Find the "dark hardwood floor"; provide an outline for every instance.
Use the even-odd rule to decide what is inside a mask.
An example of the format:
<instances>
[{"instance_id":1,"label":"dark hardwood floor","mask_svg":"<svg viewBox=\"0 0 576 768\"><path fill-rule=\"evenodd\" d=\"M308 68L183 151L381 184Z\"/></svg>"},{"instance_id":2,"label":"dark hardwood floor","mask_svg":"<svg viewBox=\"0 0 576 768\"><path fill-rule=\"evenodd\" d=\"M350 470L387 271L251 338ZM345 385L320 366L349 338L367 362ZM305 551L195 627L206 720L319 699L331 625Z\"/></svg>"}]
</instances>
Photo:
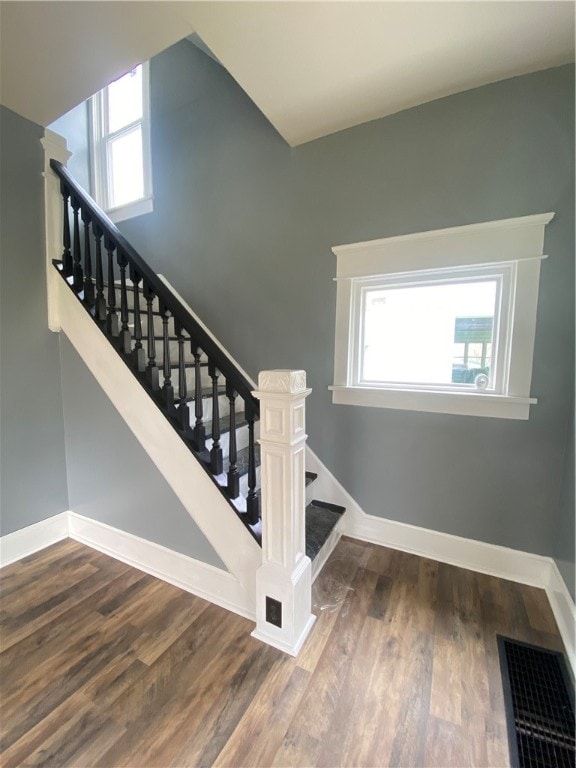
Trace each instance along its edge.
<instances>
[{"instance_id":1,"label":"dark hardwood floor","mask_svg":"<svg viewBox=\"0 0 576 768\"><path fill-rule=\"evenodd\" d=\"M320 617L297 660L250 638L252 623L75 542L66 540L1 571L1 766L43 766L163 768L167 766L371 766L508 766L508 749L495 634L499 633L555 649L563 649L544 591L349 539L342 539L314 587L315 610Z\"/></svg>"}]
</instances>

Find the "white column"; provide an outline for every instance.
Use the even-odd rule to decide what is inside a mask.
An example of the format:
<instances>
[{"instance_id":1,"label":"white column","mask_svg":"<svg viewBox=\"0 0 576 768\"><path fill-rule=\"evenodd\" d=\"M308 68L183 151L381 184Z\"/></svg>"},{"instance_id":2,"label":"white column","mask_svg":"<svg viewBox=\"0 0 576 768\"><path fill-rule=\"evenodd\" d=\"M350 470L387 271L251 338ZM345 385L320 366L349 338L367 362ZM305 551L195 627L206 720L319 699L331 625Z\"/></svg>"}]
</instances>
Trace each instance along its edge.
<instances>
[{"instance_id":1,"label":"white column","mask_svg":"<svg viewBox=\"0 0 576 768\"><path fill-rule=\"evenodd\" d=\"M252 393L260 400L261 493L262 535L262 564L257 573L257 624L253 636L293 656L298 653L315 619L311 611L311 562L305 553L305 400L312 390L306 388L306 375L304 371L274 370L259 373L258 390Z\"/></svg>"},{"instance_id":2,"label":"white column","mask_svg":"<svg viewBox=\"0 0 576 768\"><path fill-rule=\"evenodd\" d=\"M44 169L43 173L44 183L45 229L45 253L48 317L48 327L55 332L60 332L60 323L58 313L58 306L56 297L55 282L62 279L57 273L52 263L52 259L61 259L63 247L63 202L60 190L60 180L50 168L50 160L54 159L65 165L72 153L68 151L66 141L63 137L47 129L41 141L44 151Z\"/></svg>"}]
</instances>

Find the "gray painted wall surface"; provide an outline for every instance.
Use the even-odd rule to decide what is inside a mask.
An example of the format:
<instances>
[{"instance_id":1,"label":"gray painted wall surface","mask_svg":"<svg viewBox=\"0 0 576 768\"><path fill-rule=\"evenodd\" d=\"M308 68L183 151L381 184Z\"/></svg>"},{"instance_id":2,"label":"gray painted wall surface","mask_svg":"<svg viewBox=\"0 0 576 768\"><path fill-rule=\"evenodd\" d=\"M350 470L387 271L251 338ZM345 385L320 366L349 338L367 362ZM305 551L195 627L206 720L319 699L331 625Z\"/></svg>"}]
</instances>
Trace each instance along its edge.
<instances>
[{"instance_id":1,"label":"gray painted wall surface","mask_svg":"<svg viewBox=\"0 0 576 768\"><path fill-rule=\"evenodd\" d=\"M49 129L67 138L68 149L72 154L67 163L67 167L81 186L89 192L91 188L91 169L89 143L88 102L83 102L50 125Z\"/></svg>"},{"instance_id":2,"label":"gray painted wall surface","mask_svg":"<svg viewBox=\"0 0 576 768\"><path fill-rule=\"evenodd\" d=\"M548 555L556 554L562 477L574 375L574 119L574 70L568 66L513 79L443 99L290 150L232 78L217 64L185 40L154 59L151 64L154 213L120 225L127 236L157 270L164 273L252 375L265 368L305 368L313 392L307 403L309 444L367 513L476 539ZM547 232L541 282L532 393L540 399L527 422L455 416L333 405L327 387L332 381L335 303L333 245L548 211L557 213Z\"/></svg>"},{"instance_id":3,"label":"gray painted wall surface","mask_svg":"<svg viewBox=\"0 0 576 768\"><path fill-rule=\"evenodd\" d=\"M61 335L60 346L70 508L75 512L218 567L225 567L205 537L183 507L166 482L65 336Z\"/></svg>"},{"instance_id":4,"label":"gray painted wall surface","mask_svg":"<svg viewBox=\"0 0 576 768\"><path fill-rule=\"evenodd\" d=\"M68 509L63 421L57 336L48 330L44 246L43 155L40 139L43 135L43 128L0 106L0 257L1 267L0 312L1 357L0 368L1 414L0 440L1 450L1 534L5 535Z\"/></svg>"}]
</instances>

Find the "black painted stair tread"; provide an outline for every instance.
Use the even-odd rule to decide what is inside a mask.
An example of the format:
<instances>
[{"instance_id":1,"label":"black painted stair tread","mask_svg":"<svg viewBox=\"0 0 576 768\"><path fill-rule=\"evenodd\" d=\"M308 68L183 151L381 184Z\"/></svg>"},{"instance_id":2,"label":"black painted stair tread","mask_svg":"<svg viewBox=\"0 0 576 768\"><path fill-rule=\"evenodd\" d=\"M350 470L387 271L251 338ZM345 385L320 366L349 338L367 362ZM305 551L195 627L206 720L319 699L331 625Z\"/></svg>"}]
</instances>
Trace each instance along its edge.
<instances>
[{"instance_id":1,"label":"black painted stair tread","mask_svg":"<svg viewBox=\"0 0 576 768\"><path fill-rule=\"evenodd\" d=\"M198 451L219 423L220 434L227 435L220 445L223 453L232 448L238 475L244 475L241 486L236 477L216 476L214 480L237 513L251 519L258 518L258 510L253 501L257 488L256 464L253 423L247 424L243 411L246 406L257 420L258 402L252 394L252 385L228 357L193 313L186 308L130 245L71 177L61 163L51 159L51 168L60 178L63 204L62 259L53 262L59 273L111 344L166 416L191 451L210 473L209 450ZM235 413L234 429L240 431L235 442L230 431L230 419L224 415L230 410ZM235 444L243 446L249 436L250 447L235 451ZM248 526L254 536L260 523L256 522ZM214 455L214 463L219 465L220 452ZM179 407L196 401L195 406ZM70 205L74 211L70 222ZM217 414L219 421L211 421Z\"/></svg>"},{"instance_id":2,"label":"black painted stair tread","mask_svg":"<svg viewBox=\"0 0 576 768\"><path fill-rule=\"evenodd\" d=\"M167 416L206 470L211 473L210 443L201 451L195 450L194 445L204 445L203 435L210 441L217 423L219 435L226 436L221 445L222 453L226 454L231 439L237 475L243 479L241 483L227 477L230 467L230 456L224 456L222 472L213 478L222 492L229 496L228 485L236 497L228 500L257 540L261 539L261 520L248 525L248 509L251 519L257 515L257 506L252 503L255 495L260 500L257 469L261 460L260 445L253 443L236 451L230 430L230 416L223 416L216 422L212 422L214 403L198 404L179 414L179 402L191 402L199 398L210 401L214 395L231 401L222 405L222 409L232 407L235 411L235 430L241 430L238 443L244 446L248 424L243 409L249 405L254 413L258 413L257 401L250 395L251 388L240 372L234 370L226 375L211 376L212 370L207 371L208 361L207 347L215 360L221 362L212 342L192 315L168 299L164 290L148 275L136 290L129 281L134 263L140 271L138 254L118 248L111 234L111 247L106 238L104 244L108 254L108 274L115 287L104 282L100 244L98 239L96 281L91 280L89 231L86 227L85 270L83 275L80 249L77 245L78 212L75 207L75 236L73 260L70 256L70 227L68 223L66 202L71 193L68 188L63 194L65 205L64 228L68 233L68 246L64 235L65 255L70 262L64 270L64 262L54 262L61 274L106 336ZM306 552L312 558L316 557L328 540L345 508L315 500L306 509ZM179 379L185 379L187 396L178 401ZM313 472L305 472L305 486L312 484L319 476ZM210 419L195 428L196 410ZM147 300L144 289L147 284L155 294L151 300ZM228 387L234 387L238 395L227 398ZM116 248L118 272L115 273L113 252ZM196 366L202 367L202 376L198 369L195 380L193 374ZM83 198L72 184L72 193ZM90 205L84 201L80 206L83 220L84 205ZM156 292L164 295L165 305ZM254 432L250 429L250 440L254 440Z\"/></svg>"},{"instance_id":3,"label":"black painted stair tread","mask_svg":"<svg viewBox=\"0 0 576 768\"><path fill-rule=\"evenodd\" d=\"M313 500L306 508L306 555L312 560L316 557L327 540L344 512L345 508L337 505L315 500Z\"/></svg>"},{"instance_id":4,"label":"black painted stair tread","mask_svg":"<svg viewBox=\"0 0 576 768\"><path fill-rule=\"evenodd\" d=\"M312 472L310 471L306 471L305 474L305 485L308 486L314 482L317 478L318 477L317 473Z\"/></svg>"},{"instance_id":5,"label":"black painted stair tread","mask_svg":"<svg viewBox=\"0 0 576 768\"><path fill-rule=\"evenodd\" d=\"M202 389L200 393L202 399L207 399L212 397L212 387L207 387ZM193 391L185 397L186 402L190 402L195 401L196 397L194 391ZM218 396L226 396L226 390L225 386L220 386L222 387L218 387ZM177 393L177 387L175 387L176 393L176 401L178 400Z\"/></svg>"},{"instance_id":6,"label":"black painted stair tread","mask_svg":"<svg viewBox=\"0 0 576 768\"><path fill-rule=\"evenodd\" d=\"M247 447L237 451L237 456L236 467L237 467L239 476L245 475L248 471L248 466L249 448ZM260 448L259 444L255 444L255 459L256 467L260 467ZM230 465L229 458L225 456L223 464L223 471L227 473Z\"/></svg>"},{"instance_id":7,"label":"black painted stair tread","mask_svg":"<svg viewBox=\"0 0 576 768\"><path fill-rule=\"evenodd\" d=\"M222 435L230 431L230 420L229 416L223 416L219 421L221 435ZM244 413L236 412L235 416L236 428L239 429L247 424ZM205 421L204 423L206 434L206 438L212 438L212 431L213 425L212 421Z\"/></svg>"}]
</instances>

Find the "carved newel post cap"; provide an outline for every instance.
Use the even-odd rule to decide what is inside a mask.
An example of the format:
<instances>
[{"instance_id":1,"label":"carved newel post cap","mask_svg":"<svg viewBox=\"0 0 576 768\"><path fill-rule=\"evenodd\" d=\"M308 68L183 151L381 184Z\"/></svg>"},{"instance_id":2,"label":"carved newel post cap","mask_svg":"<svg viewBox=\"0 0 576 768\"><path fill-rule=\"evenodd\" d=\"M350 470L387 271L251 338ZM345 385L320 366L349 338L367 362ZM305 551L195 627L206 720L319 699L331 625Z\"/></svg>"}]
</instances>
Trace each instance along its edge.
<instances>
[{"instance_id":1,"label":"carved newel post cap","mask_svg":"<svg viewBox=\"0 0 576 768\"><path fill-rule=\"evenodd\" d=\"M306 391L306 372L303 370L292 370L276 369L278 370L260 371L258 378L258 391L283 394L297 394Z\"/></svg>"}]
</instances>

